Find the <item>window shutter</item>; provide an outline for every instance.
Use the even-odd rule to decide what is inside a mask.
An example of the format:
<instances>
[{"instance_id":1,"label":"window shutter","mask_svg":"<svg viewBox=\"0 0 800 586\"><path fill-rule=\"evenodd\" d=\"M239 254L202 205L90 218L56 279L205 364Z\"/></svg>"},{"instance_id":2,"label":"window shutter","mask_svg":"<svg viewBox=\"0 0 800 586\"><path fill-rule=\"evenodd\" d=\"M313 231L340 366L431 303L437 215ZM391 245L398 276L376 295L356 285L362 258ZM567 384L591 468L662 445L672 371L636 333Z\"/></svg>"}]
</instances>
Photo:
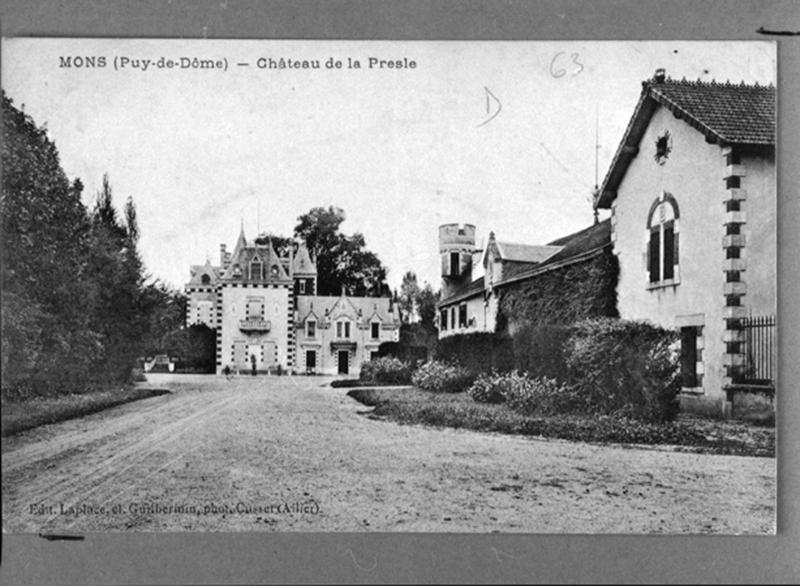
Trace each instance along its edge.
<instances>
[{"instance_id":1,"label":"window shutter","mask_svg":"<svg viewBox=\"0 0 800 586\"><path fill-rule=\"evenodd\" d=\"M657 282L660 280L659 269L660 244L659 239L659 229L655 229L650 231L649 254L649 278L650 282Z\"/></svg>"},{"instance_id":2,"label":"window shutter","mask_svg":"<svg viewBox=\"0 0 800 586\"><path fill-rule=\"evenodd\" d=\"M672 279L674 276L674 266L675 262L674 257L674 226L672 222L669 222L664 225L664 256L663 279Z\"/></svg>"}]
</instances>

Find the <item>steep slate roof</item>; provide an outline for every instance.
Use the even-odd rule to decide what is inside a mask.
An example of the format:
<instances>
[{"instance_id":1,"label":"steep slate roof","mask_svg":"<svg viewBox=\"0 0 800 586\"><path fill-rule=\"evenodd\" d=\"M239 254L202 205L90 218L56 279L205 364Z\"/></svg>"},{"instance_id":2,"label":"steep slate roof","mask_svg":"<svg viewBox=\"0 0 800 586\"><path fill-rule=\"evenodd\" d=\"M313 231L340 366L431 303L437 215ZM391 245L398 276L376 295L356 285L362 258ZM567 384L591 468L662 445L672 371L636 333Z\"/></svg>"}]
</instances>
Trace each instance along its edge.
<instances>
[{"instance_id":1,"label":"steep slate roof","mask_svg":"<svg viewBox=\"0 0 800 586\"><path fill-rule=\"evenodd\" d=\"M299 295L297 301L298 319L303 322L312 311L320 320L324 319L326 310L328 311L328 319L332 319L343 313L356 320L370 320L375 314L383 324L392 324L399 321L399 315L397 311L390 312L391 299L383 297L310 296Z\"/></svg>"},{"instance_id":2,"label":"steep slate roof","mask_svg":"<svg viewBox=\"0 0 800 586\"><path fill-rule=\"evenodd\" d=\"M249 263L257 257L264 265L267 277L265 281L280 280L286 280L290 279L280 259L271 244L265 245L252 244L247 242L244 238L243 232L241 233L227 270L223 273L222 278L249 281L248 275ZM238 264L242 272L240 277L234 276L234 266ZM278 272L277 277L273 278L270 273L272 266L278 266Z\"/></svg>"},{"instance_id":3,"label":"steep slate roof","mask_svg":"<svg viewBox=\"0 0 800 586\"><path fill-rule=\"evenodd\" d=\"M212 283L216 282L220 277L221 271L221 267L211 265L209 260L205 265L190 265L190 274L191 276L188 285L201 285L202 283L201 279L203 274L209 274Z\"/></svg>"},{"instance_id":4,"label":"steep slate roof","mask_svg":"<svg viewBox=\"0 0 800 586\"><path fill-rule=\"evenodd\" d=\"M496 287L528 279L572 263L594 256L611 243L610 236L610 218L599 223L574 233L552 241L549 245L561 247L559 251L545 261L527 270L518 272L497 283Z\"/></svg>"},{"instance_id":5,"label":"steep slate roof","mask_svg":"<svg viewBox=\"0 0 800 586\"><path fill-rule=\"evenodd\" d=\"M532 245L506 242L496 241L500 257L504 260L519 262L540 263L559 251L560 247L554 246Z\"/></svg>"},{"instance_id":6,"label":"steep slate roof","mask_svg":"<svg viewBox=\"0 0 800 586\"><path fill-rule=\"evenodd\" d=\"M440 300L437 305L440 306L447 305L483 294L485 287L484 277L482 276L472 281L468 286L466 286L455 294L445 299Z\"/></svg>"},{"instance_id":7,"label":"steep slate roof","mask_svg":"<svg viewBox=\"0 0 800 586\"><path fill-rule=\"evenodd\" d=\"M708 142L728 146L774 146L776 131L776 90L773 84L769 86L680 80L662 77L658 71L655 77L642 83L643 88L637 105L595 201L596 207L608 208L616 195L616 191L624 176L631 161L638 153L639 144L651 118L660 105L667 109L703 134Z\"/></svg>"},{"instance_id":8,"label":"steep slate roof","mask_svg":"<svg viewBox=\"0 0 800 586\"><path fill-rule=\"evenodd\" d=\"M311 260L307 248L304 243L300 243L292 262L292 273L295 275L316 275L317 272L315 264Z\"/></svg>"}]
</instances>

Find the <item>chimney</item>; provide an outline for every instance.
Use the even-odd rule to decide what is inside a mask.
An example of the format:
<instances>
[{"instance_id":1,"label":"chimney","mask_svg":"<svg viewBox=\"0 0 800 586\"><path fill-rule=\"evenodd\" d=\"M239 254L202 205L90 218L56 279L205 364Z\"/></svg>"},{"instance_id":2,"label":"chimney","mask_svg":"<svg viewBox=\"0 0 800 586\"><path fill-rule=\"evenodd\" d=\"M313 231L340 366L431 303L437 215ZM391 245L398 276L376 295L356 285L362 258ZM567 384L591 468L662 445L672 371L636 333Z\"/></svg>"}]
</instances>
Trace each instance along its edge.
<instances>
[{"instance_id":1,"label":"chimney","mask_svg":"<svg viewBox=\"0 0 800 586\"><path fill-rule=\"evenodd\" d=\"M658 68L655 72L653 79L654 82L659 84L664 83L665 79L666 73L664 68Z\"/></svg>"}]
</instances>

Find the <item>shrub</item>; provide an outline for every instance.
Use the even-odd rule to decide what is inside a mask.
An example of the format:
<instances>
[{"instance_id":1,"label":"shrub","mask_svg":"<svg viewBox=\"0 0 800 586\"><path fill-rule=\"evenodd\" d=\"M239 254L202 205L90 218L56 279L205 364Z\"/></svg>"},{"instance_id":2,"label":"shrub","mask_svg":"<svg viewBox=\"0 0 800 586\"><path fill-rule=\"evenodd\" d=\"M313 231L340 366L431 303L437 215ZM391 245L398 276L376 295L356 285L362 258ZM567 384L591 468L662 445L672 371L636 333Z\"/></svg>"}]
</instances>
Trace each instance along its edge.
<instances>
[{"instance_id":1,"label":"shrub","mask_svg":"<svg viewBox=\"0 0 800 586\"><path fill-rule=\"evenodd\" d=\"M411 381L412 368L410 364L393 357L382 357L362 363L360 374L360 380L368 382L400 384L409 384Z\"/></svg>"},{"instance_id":2,"label":"shrub","mask_svg":"<svg viewBox=\"0 0 800 586\"><path fill-rule=\"evenodd\" d=\"M647 323L610 319L597 319L581 322L573 327L573 333L565 347L569 378L579 394L595 412L620 415L646 421L660 422L674 420L679 408L677 396L680 389L677 358L670 347L677 339L677 333Z\"/></svg>"},{"instance_id":3,"label":"shrub","mask_svg":"<svg viewBox=\"0 0 800 586\"><path fill-rule=\"evenodd\" d=\"M441 339L437 342L435 354L437 360L449 363L456 363L464 365L467 369L476 374L495 370L506 371L513 369L513 354L511 340L508 336L484 332L453 335Z\"/></svg>"},{"instance_id":4,"label":"shrub","mask_svg":"<svg viewBox=\"0 0 800 586\"><path fill-rule=\"evenodd\" d=\"M566 413L580 411L585 408L585 403L573 388L554 379L545 377L535 378L527 374L515 371L508 373L496 373L480 376L470 388L468 393L475 401L487 403L505 403L513 410L524 415L540 415Z\"/></svg>"},{"instance_id":5,"label":"shrub","mask_svg":"<svg viewBox=\"0 0 800 586\"><path fill-rule=\"evenodd\" d=\"M514 329L511 335L514 361L514 367L520 371L527 372L533 377L546 377L564 380L567 372L564 348L571 334L571 326L559 325L538 325L528 323Z\"/></svg>"},{"instance_id":6,"label":"shrub","mask_svg":"<svg viewBox=\"0 0 800 586\"><path fill-rule=\"evenodd\" d=\"M466 390L475 381L475 374L462 366L452 365L437 361L432 361L426 363L419 367L413 375L411 380L414 385L426 390L443 393L454 393Z\"/></svg>"},{"instance_id":7,"label":"shrub","mask_svg":"<svg viewBox=\"0 0 800 586\"><path fill-rule=\"evenodd\" d=\"M480 374L472 385L467 391L470 397L477 402L495 404L504 403L506 398L501 386L497 384L498 378L501 376L494 372L491 374Z\"/></svg>"}]
</instances>

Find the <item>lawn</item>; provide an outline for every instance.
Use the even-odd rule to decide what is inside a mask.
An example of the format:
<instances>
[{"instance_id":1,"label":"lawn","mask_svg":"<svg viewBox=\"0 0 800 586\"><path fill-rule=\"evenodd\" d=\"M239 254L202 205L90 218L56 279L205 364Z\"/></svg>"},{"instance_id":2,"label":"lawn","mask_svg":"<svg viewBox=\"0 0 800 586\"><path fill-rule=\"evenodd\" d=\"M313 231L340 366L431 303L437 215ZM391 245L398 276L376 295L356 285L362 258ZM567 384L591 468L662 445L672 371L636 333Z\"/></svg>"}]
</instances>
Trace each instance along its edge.
<instances>
[{"instance_id":1,"label":"lawn","mask_svg":"<svg viewBox=\"0 0 800 586\"><path fill-rule=\"evenodd\" d=\"M122 404L168 393L169 391L162 389L132 387L122 389L63 395L51 397L39 397L15 401L2 400L2 437L7 436L45 424L53 423L86 415Z\"/></svg>"},{"instance_id":2,"label":"lawn","mask_svg":"<svg viewBox=\"0 0 800 586\"><path fill-rule=\"evenodd\" d=\"M409 424L420 424L541 437L600 443L673 446L680 450L704 453L775 457L775 430L771 427L760 427L737 421L724 421L681 415L674 422L663 424L646 423L612 416L571 415L545 416L526 416L516 413L505 406L475 402L466 393L440 394L411 387L399 389L353 389L347 395L374 409L369 416Z\"/></svg>"}]
</instances>

